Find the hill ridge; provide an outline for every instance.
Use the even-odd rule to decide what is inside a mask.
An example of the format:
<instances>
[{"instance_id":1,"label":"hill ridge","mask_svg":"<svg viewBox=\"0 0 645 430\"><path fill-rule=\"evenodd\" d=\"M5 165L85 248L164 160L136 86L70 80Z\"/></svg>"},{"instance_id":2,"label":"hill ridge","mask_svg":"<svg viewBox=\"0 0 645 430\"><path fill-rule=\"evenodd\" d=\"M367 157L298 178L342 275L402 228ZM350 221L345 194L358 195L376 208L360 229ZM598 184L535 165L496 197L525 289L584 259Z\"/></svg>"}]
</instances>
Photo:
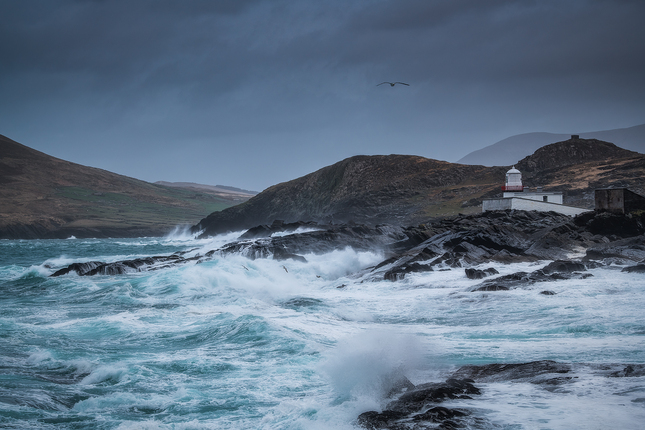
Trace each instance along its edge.
<instances>
[{"instance_id":1,"label":"hill ridge","mask_svg":"<svg viewBox=\"0 0 645 430\"><path fill-rule=\"evenodd\" d=\"M488 146L474 151L457 160L457 163L476 164L488 166L501 165L513 165L523 158L530 155L541 147L552 143L569 139L572 135L576 134L585 139L595 139L612 142L622 148L645 154L645 124L630 127L581 133L556 133L540 132L524 133L508 137Z\"/></svg>"},{"instance_id":2,"label":"hill ridge","mask_svg":"<svg viewBox=\"0 0 645 430\"><path fill-rule=\"evenodd\" d=\"M372 225L386 222L407 225L425 222L432 218L480 211L481 199L499 195L508 166L490 167L452 163L415 156L395 155L353 156L294 180L275 185L242 204L209 215L193 227L192 231L207 236L230 231L247 229L262 224L270 224L277 219L287 222L310 221L325 223L348 222L353 221ZM642 179L645 168L645 155L625 150L608 142L581 139L573 143L569 140L556 143L522 160L527 167L527 182L570 192L576 205L593 208L593 198L580 189L593 185L627 184L641 190L645 184ZM593 178L587 177L581 182L575 179L578 169L594 172L600 163L604 166ZM576 160L559 164L559 159L572 151L580 154ZM546 161L551 156L551 166L545 166Z\"/></svg>"},{"instance_id":3,"label":"hill ridge","mask_svg":"<svg viewBox=\"0 0 645 430\"><path fill-rule=\"evenodd\" d=\"M0 135L0 234L0 238L65 238L70 236L83 237L119 237L160 236L168 233L179 224L191 224L215 210L231 206L239 201L224 198L203 192L198 193L165 187L114 173L98 168L85 166L57 158Z\"/></svg>"}]
</instances>

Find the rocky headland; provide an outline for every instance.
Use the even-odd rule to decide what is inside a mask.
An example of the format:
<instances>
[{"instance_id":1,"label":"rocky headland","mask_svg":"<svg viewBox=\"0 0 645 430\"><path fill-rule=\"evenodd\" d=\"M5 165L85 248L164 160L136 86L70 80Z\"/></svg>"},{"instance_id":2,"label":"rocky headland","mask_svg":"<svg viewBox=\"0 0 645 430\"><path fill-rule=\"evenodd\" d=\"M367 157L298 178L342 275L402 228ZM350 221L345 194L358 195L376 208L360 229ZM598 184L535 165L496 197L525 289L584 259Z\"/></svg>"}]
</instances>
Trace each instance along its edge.
<instances>
[{"instance_id":1,"label":"rocky headland","mask_svg":"<svg viewBox=\"0 0 645 430\"><path fill-rule=\"evenodd\" d=\"M500 197L505 174L509 167L490 167L458 164L406 155L358 156L349 158L297 179L273 186L242 204L211 214L192 227L192 232L205 237L227 232L243 230L278 219L289 223L304 220L324 224L353 222L373 226L384 223L399 225L416 225L433 219L480 212L483 198ZM611 143L593 139L573 138L546 146L515 164L523 174L524 185L531 187L543 186L545 190L564 192L564 204L590 209L594 209L594 188L627 187L638 194L645 194L645 155L623 149Z\"/></svg>"}]
</instances>

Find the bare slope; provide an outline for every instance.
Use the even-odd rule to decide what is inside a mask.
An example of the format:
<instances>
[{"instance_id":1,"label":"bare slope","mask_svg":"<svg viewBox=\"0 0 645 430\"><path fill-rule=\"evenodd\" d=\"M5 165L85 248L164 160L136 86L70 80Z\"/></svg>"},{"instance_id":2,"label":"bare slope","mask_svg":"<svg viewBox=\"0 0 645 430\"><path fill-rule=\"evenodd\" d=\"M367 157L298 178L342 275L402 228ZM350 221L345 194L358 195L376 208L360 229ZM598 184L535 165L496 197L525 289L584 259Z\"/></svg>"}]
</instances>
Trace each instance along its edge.
<instances>
[{"instance_id":1,"label":"bare slope","mask_svg":"<svg viewBox=\"0 0 645 430\"><path fill-rule=\"evenodd\" d=\"M481 211L481 198L499 195L509 166L493 167L457 164L406 155L358 156L349 158L300 178L271 187L244 203L210 215L193 227L193 232L201 231L205 235L245 229L261 224L268 224L277 219L287 221L345 222L353 221L372 225L387 222L402 225L411 225L427 221L431 218ZM571 198L581 207L593 207L593 188L616 185L633 187L637 193L644 188L645 155L621 149L610 143L593 140L580 139L575 142L569 140L551 145L524 159L518 166L526 169L526 184L532 186L542 186L571 193ZM571 204L569 197L565 195L565 203Z\"/></svg>"},{"instance_id":2,"label":"bare slope","mask_svg":"<svg viewBox=\"0 0 645 430\"><path fill-rule=\"evenodd\" d=\"M165 187L119 175L100 169L80 165L52 157L0 135L0 238L25 238L68 237L72 235L79 237L122 237L163 235L179 224L192 224L207 214L230 206L238 202L210 194L204 190L196 191Z\"/></svg>"}]
</instances>

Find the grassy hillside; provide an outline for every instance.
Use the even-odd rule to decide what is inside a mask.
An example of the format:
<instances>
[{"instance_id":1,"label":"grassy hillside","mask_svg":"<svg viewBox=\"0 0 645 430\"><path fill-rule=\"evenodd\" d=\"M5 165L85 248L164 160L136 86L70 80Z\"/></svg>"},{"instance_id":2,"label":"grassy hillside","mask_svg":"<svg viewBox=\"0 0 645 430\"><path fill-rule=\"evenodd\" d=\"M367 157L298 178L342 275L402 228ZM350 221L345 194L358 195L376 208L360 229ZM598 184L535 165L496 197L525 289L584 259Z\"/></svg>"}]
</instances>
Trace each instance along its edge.
<instances>
[{"instance_id":1,"label":"grassy hillside","mask_svg":"<svg viewBox=\"0 0 645 430\"><path fill-rule=\"evenodd\" d=\"M162 235L170 231L178 224L193 224L206 215L230 207L245 200L236 194L229 195L202 190L170 187L149 183L98 169L80 165L55 158L0 136L0 238L68 237L72 235L79 237L122 237Z\"/></svg>"}]
</instances>

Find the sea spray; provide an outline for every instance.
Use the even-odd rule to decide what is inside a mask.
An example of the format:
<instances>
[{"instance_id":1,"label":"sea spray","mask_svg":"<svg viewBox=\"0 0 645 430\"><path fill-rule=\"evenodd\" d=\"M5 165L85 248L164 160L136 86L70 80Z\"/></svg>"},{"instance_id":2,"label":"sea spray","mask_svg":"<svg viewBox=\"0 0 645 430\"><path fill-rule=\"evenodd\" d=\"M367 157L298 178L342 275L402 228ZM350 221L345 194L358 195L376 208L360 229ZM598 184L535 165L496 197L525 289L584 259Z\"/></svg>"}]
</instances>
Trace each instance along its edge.
<instances>
[{"instance_id":1,"label":"sea spray","mask_svg":"<svg viewBox=\"0 0 645 430\"><path fill-rule=\"evenodd\" d=\"M321 366L321 370L328 375L335 392L341 400L346 400L358 398L367 398L377 401L384 400L395 388L405 388L406 374L416 369L422 364L423 356L420 343L412 335L399 333L389 329L371 329L356 335L343 339L328 353L325 361Z\"/></svg>"}]
</instances>

